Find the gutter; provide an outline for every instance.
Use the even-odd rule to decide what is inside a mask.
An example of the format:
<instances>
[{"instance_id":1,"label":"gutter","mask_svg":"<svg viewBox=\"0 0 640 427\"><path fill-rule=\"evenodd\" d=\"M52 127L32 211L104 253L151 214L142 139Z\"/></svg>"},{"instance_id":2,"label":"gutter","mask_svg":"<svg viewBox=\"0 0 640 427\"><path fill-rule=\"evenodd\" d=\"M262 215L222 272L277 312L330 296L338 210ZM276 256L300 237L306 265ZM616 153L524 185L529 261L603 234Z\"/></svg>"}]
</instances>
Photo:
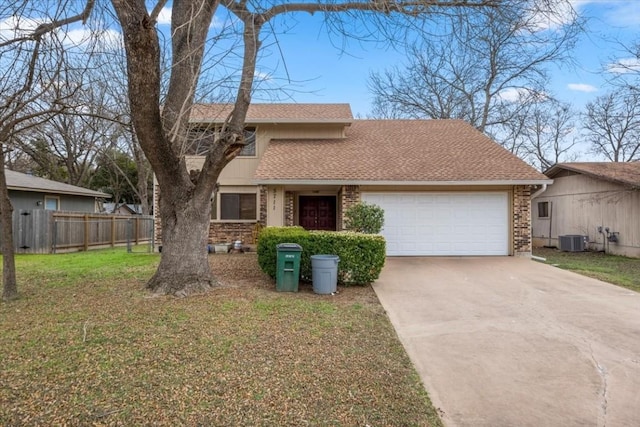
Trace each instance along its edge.
<instances>
[{"instance_id":1,"label":"gutter","mask_svg":"<svg viewBox=\"0 0 640 427\"><path fill-rule=\"evenodd\" d=\"M404 181L382 180L361 180L337 179L333 180L313 179L257 179L253 178L252 182L257 185L354 185L363 185L380 186L384 185L391 186L496 186L500 185L504 186L521 185L542 185L545 191L548 183L553 183L553 180L501 180L493 181L489 180L469 181Z\"/></svg>"}]
</instances>

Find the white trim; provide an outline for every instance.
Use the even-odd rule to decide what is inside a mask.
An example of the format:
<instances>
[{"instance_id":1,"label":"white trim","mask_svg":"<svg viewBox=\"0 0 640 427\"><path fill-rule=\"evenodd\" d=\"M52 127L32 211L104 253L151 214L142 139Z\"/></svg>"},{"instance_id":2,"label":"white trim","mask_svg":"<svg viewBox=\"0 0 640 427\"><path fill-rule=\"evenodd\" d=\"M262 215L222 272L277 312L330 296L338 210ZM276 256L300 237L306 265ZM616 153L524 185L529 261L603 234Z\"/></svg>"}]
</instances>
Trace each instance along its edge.
<instances>
[{"instance_id":1,"label":"white trim","mask_svg":"<svg viewBox=\"0 0 640 427\"><path fill-rule=\"evenodd\" d=\"M391 186L473 186L526 185L543 185L553 183L553 180L500 180L454 181L394 181L372 180L272 180L259 180L252 180L257 185L368 185Z\"/></svg>"}]
</instances>

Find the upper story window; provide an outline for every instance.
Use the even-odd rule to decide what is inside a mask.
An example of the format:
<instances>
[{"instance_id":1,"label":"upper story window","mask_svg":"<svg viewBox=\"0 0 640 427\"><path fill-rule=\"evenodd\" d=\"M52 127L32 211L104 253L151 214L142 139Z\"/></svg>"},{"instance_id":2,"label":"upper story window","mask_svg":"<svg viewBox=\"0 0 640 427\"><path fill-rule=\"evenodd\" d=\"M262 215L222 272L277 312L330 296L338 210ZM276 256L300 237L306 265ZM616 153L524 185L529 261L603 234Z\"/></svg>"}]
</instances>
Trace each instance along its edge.
<instances>
[{"instance_id":1,"label":"upper story window","mask_svg":"<svg viewBox=\"0 0 640 427\"><path fill-rule=\"evenodd\" d=\"M549 202L538 202L538 218L548 218L549 216Z\"/></svg>"},{"instance_id":2,"label":"upper story window","mask_svg":"<svg viewBox=\"0 0 640 427\"><path fill-rule=\"evenodd\" d=\"M256 127L249 127L244 130L245 145L239 155L240 156L246 156L251 157L256 155Z\"/></svg>"},{"instance_id":3,"label":"upper story window","mask_svg":"<svg viewBox=\"0 0 640 427\"><path fill-rule=\"evenodd\" d=\"M185 149L187 155L206 155L218 138L219 128L210 128L206 129L194 129L190 131L189 140L189 146ZM245 145L242 150L238 155L240 157L252 157L256 156L256 127L247 127L244 131Z\"/></svg>"}]
</instances>

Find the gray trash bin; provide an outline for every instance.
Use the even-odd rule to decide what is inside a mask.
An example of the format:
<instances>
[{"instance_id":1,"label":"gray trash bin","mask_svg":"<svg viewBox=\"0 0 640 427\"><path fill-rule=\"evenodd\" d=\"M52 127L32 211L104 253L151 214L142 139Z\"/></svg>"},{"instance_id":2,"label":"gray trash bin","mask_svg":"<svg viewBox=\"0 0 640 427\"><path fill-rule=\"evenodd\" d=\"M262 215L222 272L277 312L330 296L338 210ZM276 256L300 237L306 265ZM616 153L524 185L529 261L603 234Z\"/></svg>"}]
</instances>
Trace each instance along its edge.
<instances>
[{"instance_id":1,"label":"gray trash bin","mask_svg":"<svg viewBox=\"0 0 640 427\"><path fill-rule=\"evenodd\" d=\"M337 292L337 274L339 259L338 255L311 255L313 291L318 294L329 294Z\"/></svg>"}]
</instances>

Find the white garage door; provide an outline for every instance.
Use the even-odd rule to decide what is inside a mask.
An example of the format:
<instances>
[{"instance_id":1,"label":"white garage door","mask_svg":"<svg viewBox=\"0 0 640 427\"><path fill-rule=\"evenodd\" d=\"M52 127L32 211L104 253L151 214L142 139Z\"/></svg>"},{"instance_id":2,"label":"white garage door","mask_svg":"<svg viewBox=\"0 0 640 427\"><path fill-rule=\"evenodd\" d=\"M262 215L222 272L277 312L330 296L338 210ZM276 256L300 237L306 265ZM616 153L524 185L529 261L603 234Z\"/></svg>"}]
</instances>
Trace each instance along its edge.
<instances>
[{"instance_id":1,"label":"white garage door","mask_svg":"<svg viewBox=\"0 0 640 427\"><path fill-rule=\"evenodd\" d=\"M394 256L437 256L460 255L472 256L477 255L508 255L509 222L508 192L473 192L471 193L362 193L362 200L383 207L385 214L385 224L382 233L387 242L387 255Z\"/></svg>"}]
</instances>

